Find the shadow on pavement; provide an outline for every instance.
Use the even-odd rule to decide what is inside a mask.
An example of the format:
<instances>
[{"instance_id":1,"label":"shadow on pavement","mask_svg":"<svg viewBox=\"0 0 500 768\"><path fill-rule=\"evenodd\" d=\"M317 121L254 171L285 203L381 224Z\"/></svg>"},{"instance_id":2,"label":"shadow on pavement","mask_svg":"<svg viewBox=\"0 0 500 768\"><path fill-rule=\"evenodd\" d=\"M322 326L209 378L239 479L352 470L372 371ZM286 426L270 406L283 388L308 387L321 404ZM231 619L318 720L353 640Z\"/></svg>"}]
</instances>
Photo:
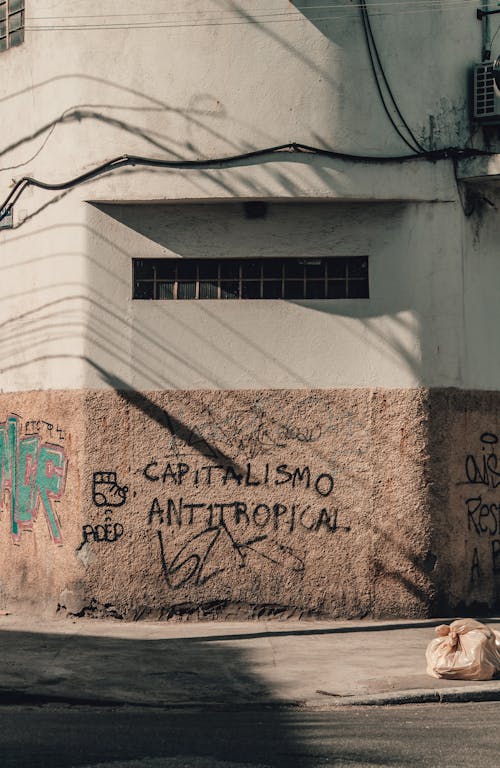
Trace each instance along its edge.
<instances>
[{"instance_id":1,"label":"shadow on pavement","mask_svg":"<svg viewBox=\"0 0 500 768\"><path fill-rule=\"evenodd\" d=\"M375 632L436 627L444 623L448 624L452 622L453 618L435 619L376 625L361 625L341 627L306 629L290 629L249 633L242 633L218 635L212 635L208 637L187 637L182 642L212 642L242 639L256 639L266 637L290 637L330 635ZM484 618L483 624L500 624L500 618Z\"/></svg>"},{"instance_id":2,"label":"shadow on pavement","mask_svg":"<svg viewBox=\"0 0 500 768\"><path fill-rule=\"evenodd\" d=\"M169 758L165 765L170 765L170 758L183 757L178 765L187 766L196 764L195 758L211 758L215 767L232 761L243 765L312 767L328 762L316 726L316 715L283 704L256 671L250 647L235 648L213 638L185 639L135 639L27 632L1 630L2 662L0 670L0 748L2 767L65 768L144 759ZM374 744L354 749L352 741L346 749L340 747L334 764L381 765Z\"/></svg>"}]
</instances>

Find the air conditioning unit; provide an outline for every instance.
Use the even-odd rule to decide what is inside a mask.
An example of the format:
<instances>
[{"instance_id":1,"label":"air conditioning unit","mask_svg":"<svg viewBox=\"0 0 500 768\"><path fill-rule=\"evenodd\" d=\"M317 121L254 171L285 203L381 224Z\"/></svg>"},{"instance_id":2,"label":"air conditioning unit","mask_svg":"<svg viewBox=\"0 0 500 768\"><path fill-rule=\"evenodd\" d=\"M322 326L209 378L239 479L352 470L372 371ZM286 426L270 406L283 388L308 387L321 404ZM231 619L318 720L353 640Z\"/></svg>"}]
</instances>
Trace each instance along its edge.
<instances>
[{"instance_id":1,"label":"air conditioning unit","mask_svg":"<svg viewBox=\"0 0 500 768\"><path fill-rule=\"evenodd\" d=\"M500 124L500 89L498 84L499 78L499 58L494 61L488 61L475 65L473 69L473 118L477 123L496 124Z\"/></svg>"}]
</instances>

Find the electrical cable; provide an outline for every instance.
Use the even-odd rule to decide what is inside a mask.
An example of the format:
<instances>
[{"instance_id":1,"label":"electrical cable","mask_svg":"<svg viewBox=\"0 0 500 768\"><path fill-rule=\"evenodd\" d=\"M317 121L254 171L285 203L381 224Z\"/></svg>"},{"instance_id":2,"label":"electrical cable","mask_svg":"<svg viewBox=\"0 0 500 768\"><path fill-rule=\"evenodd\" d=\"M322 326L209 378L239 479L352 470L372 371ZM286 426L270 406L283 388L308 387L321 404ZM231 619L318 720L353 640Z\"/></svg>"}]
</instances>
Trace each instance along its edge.
<instances>
[{"instance_id":1,"label":"electrical cable","mask_svg":"<svg viewBox=\"0 0 500 768\"><path fill-rule=\"evenodd\" d=\"M266 156L304 153L310 155L321 156L353 162L391 163L425 159L432 162L450 159L456 160L480 156L490 156L494 153L484 150L450 147L445 149L422 152L413 152L407 155L385 156L356 155L329 150L294 142L256 150L235 155L212 159L196 160L166 160L130 155L123 155L101 164L83 174L64 182L55 183L45 182L32 177L23 177L16 182L4 201L0 205L0 221L6 216L9 210L29 186L50 191L68 190L103 175L127 166L135 167L137 166L170 169L218 169L234 167L245 161L262 158Z\"/></svg>"},{"instance_id":2,"label":"electrical cable","mask_svg":"<svg viewBox=\"0 0 500 768\"><path fill-rule=\"evenodd\" d=\"M490 50L493 46L493 44L496 38L500 31L500 23L495 33L492 38L490 42Z\"/></svg>"},{"instance_id":3,"label":"electrical cable","mask_svg":"<svg viewBox=\"0 0 500 768\"><path fill-rule=\"evenodd\" d=\"M205 14L224 17L228 15L240 16L242 12L237 9L207 9L174 11L147 11L127 13L108 13L75 15L69 14L45 16L26 15L26 21L40 21L84 19L153 17L192 16L199 17ZM257 8L252 11L253 15L287 16L302 15L302 11L321 10L354 10L359 9L360 3L343 3L301 6L296 5L294 10L287 11L268 8ZM416 8L427 6L431 9L441 10L436 6L456 6L469 4L471 0L379 0L371 3L371 9L391 7L408 8L412 6Z\"/></svg>"},{"instance_id":4,"label":"electrical cable","mask_svg":"<svg viewBox=\"0 0 500 768\"><path fill-rule=\"evenodd\" d=\"M48 24L30 25L30 21L43 20L43 17L26 17L25 29L30 32L63 31L76 31L125 30L132 29L139 30L169 28L193 28L211 26L227 26L255 24L259 25L281 23L331 21L338 19L344 20L354 16L361 5L351 5L347 6L332 6L332 9L346 11L342 13L333 13L327 16L307 16L293 12L276 12L261 16L241 18L242 14L235 12L232 18L214 18L197 21L187 19L175 21L138 22L126 21L121 22L80 24ZM405 8L389 11L380 10L372 12L372 16L398 16L414 14L440 12L444 10L452 10L463 9L469 5L470 0L442 0L442 2L424 7ZM80 18L109 18L103 16L75 17L47 17L46 21L50 20ZM153 17L159 14L144 14Z\"/></svg>"},{"instance_id":5,"label":"electrical cable","mask_svg":"<svg viewBox=\"0 0 500 768\"><path fill-rule=\"evenodd\" d=\"M424 149L415 141L415 146L412 145L404 135L395 121L387 105L380 83L372 51L372 44L387 90L394 105L395 101L389 86L379 58L373 36L370 37L371 26L369 25L369 21L364 0L362 0L360 7L360 11L365 40L375 84L384 110L391 124L396 132L409 149L415 152ZM396 104L396 111L401 116L399 109ZM402 120L406 127L406 122ZM412 136L411 130L409 135Z\"/></svg>"},{"instance_id":6,"label":"electrical cable","mask_svg":"<svg viewBox=\"0 0 500 768\"><path fill-rule=\"evenodd\" d=\"M395 110L402 123L406 129L413 142L419 151L424 152L426 151L425 147L418 141L401 112L392 91L385 73L374 37L369 16L366 0L361 0L362 10L368 29L369 34L378 65L386 88Z\"/></svg>"},{"instance_id":7,"label":"electrical cable","mask_svg":"<svg viewBox=\"0 0 500 768\"><path fill-rule=\"evenodd\" d=\"M29 32L38 32L105 31L133 30L137 31L148 30L220 27L248 25L256 25L260 26L276 24L307 23L347 21L355 18L357 11L349 16L345 15L341 16L337 15L314 17L303 17L284 19L250 19L234 21L207 21L199 23L184 22L180 23L164 23L124 24L83 25L33 26L25 25L24 29ZM380 12L373 13L371 17L381 17L393 15ZM412 12L413 14L424 13L420 10ZM427 13L432 13L432 9L428 9Z\"/></svg>"}]
</instances>

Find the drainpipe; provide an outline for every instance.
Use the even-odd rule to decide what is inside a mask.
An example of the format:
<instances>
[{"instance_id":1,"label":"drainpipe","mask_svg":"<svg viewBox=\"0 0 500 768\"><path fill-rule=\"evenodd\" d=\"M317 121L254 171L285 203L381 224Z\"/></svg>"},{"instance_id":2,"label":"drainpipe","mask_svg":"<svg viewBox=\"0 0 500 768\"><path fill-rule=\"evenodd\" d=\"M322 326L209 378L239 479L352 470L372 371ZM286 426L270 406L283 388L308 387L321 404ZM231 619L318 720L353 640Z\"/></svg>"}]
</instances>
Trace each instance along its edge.
<instances>
[{"instance_id":1,"label":"drainpipe","mask_svg":"<svg viewBox=\"0 0 500 768\"><path fill-rule=\"evenodd\" d=\"M482 49L483 47L482 58L483 61L488 61L491 59L491 55L490 32L491 28L489 10L489 0L482 0L483 11L486 12L482 18L483 34L483 42Z\"/></svg>"}]
</instances>

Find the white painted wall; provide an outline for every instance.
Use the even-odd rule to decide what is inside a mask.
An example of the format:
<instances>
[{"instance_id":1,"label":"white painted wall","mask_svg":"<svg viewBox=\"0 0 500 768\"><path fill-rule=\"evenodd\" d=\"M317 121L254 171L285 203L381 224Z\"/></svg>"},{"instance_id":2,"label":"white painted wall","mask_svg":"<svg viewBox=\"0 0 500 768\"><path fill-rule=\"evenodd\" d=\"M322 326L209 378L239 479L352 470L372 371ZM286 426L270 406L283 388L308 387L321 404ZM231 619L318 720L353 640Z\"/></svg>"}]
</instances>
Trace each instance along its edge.
<instances>
[{"instance_id":1,"label":"white painted wall","mask_svg":"<svg viewBox=\"0 0 500 768\"><path fill-rule=\"evenodd\" d=\"M461 379L464 387L478 387L494 390L500 389L500 361L498 353L498 329L500 313L500 192L498 187L489 187L484 185L471 190L476 197L477 213L471 220L471 226L467 228L466 233L464 268L464 367Z\"/></svg>"},{"instance_id":2,"label":"white painted wall","mask_svg":"<svg viewBox=\"0 0 500 768\"><path fill-rule=\"evenodd\" d=\"M89 232L105 233L105 240L91 235L97 258L93 259L91 286L101 306L98 317L92 316L89 354L96 355L94 342L102 345L98 351L99 366L139 389L190 388L409 386L438 380L449 385L458 383L461 277L458 237L442 244L440 231L444 224L451 230L458 213L452 204L434 205L308 203L270 204L267 219L245 220L241 204L154 206L101 206L90 209ZM176 302L132 301L131 258L170 256L217 257L260 257L272 254L296 256L355 255L369 254L371 300ZM440 350L454 350L450 360ZM432 336L432 346L421 340ZM92 385L100 380L98 371Z\"/></svg>"},{"instance_id":3,"label":"white painted wall","mask_svg":"<svg viewBox=\"0 0 500 768\"><path fill-rule=\"evenodd\" d=\"M150 0L139 5L130 0L80 0L27 0L27 28L25 44L2 55L2 98L7 97L10 120L2 126L2 144L7 145L27 136L53 120L60 121L42 152L29 166L44 171L71 175L88 162L124 152L179 156L213 156L292 140L331 147L345 152L391 154L408 151L388 124L373 83L358 12L343 0L301 0L300 7L286 0ZM436 2L432 11L423 12L417 3L372 5L373 27L390 82L403 112L418 137L435 146L462 143L468 135L465 80L467 69L481 54L481 28L475 17L476 2L453 4ZM23 145L22 158L25 162L41 144L40 136ZM103 24L124 25L135 22L135 29L99 29ZM90 29L67 29L88 24Z\"/></svg>"},{"instance_id":4,"label":"white painted wall","mask_svg":"<svg viewBox=\"0 0 500 768\"><path fill-rule=\"evenodd\" d=\"M138 388L199 387L322 387L447 385L498 388L500 366L479 342L481 321L468 306L469 279L478 249L489 266L482 272L492 287L499 216L481 222L463 217L451 161L377 164L295 155L218 171L120 170L66 194L29 189L15 206L15 231L0 231L0 311L1 387L5 390L108 386L119 381ZM373 83L357 11L343 2L301 1L302 12L286 17L297 8L286 0L259 2L149 0L147 4L108 0L106 24L149 19L114 14L157 12L149 24L131 29L30 29L43 26L102 24L102 2L27 0L26 43L0 55L0 199L23 174L54 182L68 179L123 153L169 158L211 158L295 140L354 154L397 155L408 152L386 119ZM132 302L130 258L134 256L195 255L208 237L206 254L274 253L370 254L370 301L294 302ZM373 27L389 78L408 123L425 146L463 145L468 138L466 74L481 54L481 32L472 3L435 5L431 12L393 4L373 9ZM245 221L235 199L274 199L266 221Z\"/></svg>"}]
</instances>

